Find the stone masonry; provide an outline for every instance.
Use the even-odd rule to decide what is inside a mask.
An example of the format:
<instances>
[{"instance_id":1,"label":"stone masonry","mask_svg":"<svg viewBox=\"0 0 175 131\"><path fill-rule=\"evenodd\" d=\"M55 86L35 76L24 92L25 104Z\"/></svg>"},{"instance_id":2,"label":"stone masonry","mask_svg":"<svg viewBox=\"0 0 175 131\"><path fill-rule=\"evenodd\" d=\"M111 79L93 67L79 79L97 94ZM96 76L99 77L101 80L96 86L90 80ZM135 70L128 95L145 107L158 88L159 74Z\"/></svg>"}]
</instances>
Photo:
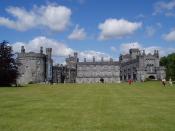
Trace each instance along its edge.
<instances>
[{"instance_id":1,"label":"stone masonry","mask_svg":"<svg viewBox=\"0 0 175 131\"><path fill-rule=\"evenodd\" d=\"M18 81L19 85L20 84L37 83L51 81L52 79L52 72L53 62L51 56L52 50L51 48L47 48L46 50L46 54L43 54L43 50L42 46L40 49L40 53L29 52L27 53L26 54L24 46L21 47L21 51L22 52L18 53L17 60L19 67L18 67L20 75L17 81Z\"/></svg>"},{"instance_id":2,"label":"stone masonry","mask_svg":"<svg viewBox=\"0 0 175 131\"><path fill-rule=\"evenodd\" d=\"M22 84L26 84L31 82L34 83L46 82L63 83L98 83L102 79L107 83L119 83L122 81L127 81L130 79L136 81L143 81L148 78L158 80L165 78L165 68L160 66L159 63L160 59L159 58L159 53L156 49L153 54L146 54L144 50L140 50L136 48L130 49L128 54L124 54L119 56L119 61L113 61L112 57L108 61L104 61L102 57L100 61L96 61L94 56L91 61L86 62L86 58L84 58L84 61L80 62L78 57L78 53L75 52L73 56L69 55L66 59L66 65L62 65L58 64L53 67L52 52L52 48L46 48L46 54L43 53L43 47L40 48L40 53L28 52L27 54L25 51L24 46L21 46L21 51L18 55L17 60L19 64L19 68L20 76L18 79L18 83Z\"/></svg>"}]
</instances>

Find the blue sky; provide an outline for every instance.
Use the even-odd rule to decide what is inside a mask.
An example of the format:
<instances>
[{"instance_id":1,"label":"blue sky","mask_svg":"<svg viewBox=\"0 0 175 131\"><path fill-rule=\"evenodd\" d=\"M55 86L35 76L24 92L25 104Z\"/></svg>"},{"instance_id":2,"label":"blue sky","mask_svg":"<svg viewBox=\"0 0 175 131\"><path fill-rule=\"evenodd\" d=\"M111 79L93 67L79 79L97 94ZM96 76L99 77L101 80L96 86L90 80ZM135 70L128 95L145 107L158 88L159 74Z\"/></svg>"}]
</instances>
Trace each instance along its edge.
<instances>
[{"instance_id":1,"label":"blue sky","mask_svg":"<svg viewBox=\"0 0 175 131\"><path fill-rule=\"evenodd\" d=\"M139 0L36 0L2 0L0 3L0 40L6 40L12 43L14 51L19 51L21 45L25 45L27 51L38 51L40 46L53 48L53 54L55 61L62 63L65 57L69 54L71 54L76 50L79 54L80 58L86 57L90 59L94 56L96 56L98 60L101 56L107 59L110 57L117 59L120 53L126 53L128 49L132 47L144 49L149 53L155 49L159 49L162 56L175 51L175 0L147 0L143 1Z\"/></svg>"}]
</instances>

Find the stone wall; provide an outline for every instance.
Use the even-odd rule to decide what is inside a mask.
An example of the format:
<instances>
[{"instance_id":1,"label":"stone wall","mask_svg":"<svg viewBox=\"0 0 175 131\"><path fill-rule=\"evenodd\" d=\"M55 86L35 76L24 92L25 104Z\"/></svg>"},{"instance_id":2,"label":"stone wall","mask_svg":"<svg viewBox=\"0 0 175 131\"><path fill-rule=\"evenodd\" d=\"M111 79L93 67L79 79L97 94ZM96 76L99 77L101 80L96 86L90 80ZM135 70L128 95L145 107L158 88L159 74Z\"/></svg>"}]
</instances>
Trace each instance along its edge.
<instances>
[{"instance_id":1,"label":"stone wall","mask_svg":"<svg viewBox=\"0 0 175 131\"><path fill-rule=\"evenodd\" d=\"M103 78L104 80L104 82L113 83L121 82L120 81L120 71L119 64L116 62L111 62L113 63L107 62L82 62L78 63L77 64L77 73L76 82L79 83L96 83L100 82L100 79Z\"/></svg>"},{"instance_id":2,"label":"stone wall","mask_svg":"<svg viewBox=\"0 0 175 131\"><path fill-rule=\"evenodd\" d=\"M18 81L19 84L37 83L38 83L50 81L52 80L52 70L53 62L51 57L52 51L52 49L50 48L46 48L46 54L43 54L43 50L42 46L40 49L40 53L31 52L27 52L26 54L24 46L21 47L21 51L22 52L18 53L17 59L18 65L20 67L18 67L20 75L17 81Z\"/></svg>"},{"instance_id":3,"label":"stone wall","mask_svg":"<svg viewBox=\"0 0 175 131\"><path fill-rule=\"evenodd\" d=\"M140 81L146 80L144 79L148 78L157 80L165 78L165 69L159 65L160 60L159 58L159 54L157 50L155 50L153 54L149 53L150 54L145 54L145 53L144 49L142 52L137 50L133 50L131 51L136 51L138 52L133 54L138 54L133 56L135 57L132 57L132 53L123 56L127 56L128 57L123 57L121 54L120 59L121 66L120 71L120 76L121 80L126 81L130 79ZM130 58L130 60L127 59L127 61L124 59L122 58Z\"/></svg>"},{"instance_id":4,"label":"stone wall","mask_svg":"<svg viewBox=\"0 0 175 131\"><path fill-rule=\"evenodd\" d=\"M36 55L35 57L35 53L28 53L24 54L19 54L17 59L19 64L19 71L20 75L18 79L18 83L23 84L27 84L31 82L34 83L44 82L45 80L45 56L42 54L36 54Z\"/></svg>"}]
</instances>

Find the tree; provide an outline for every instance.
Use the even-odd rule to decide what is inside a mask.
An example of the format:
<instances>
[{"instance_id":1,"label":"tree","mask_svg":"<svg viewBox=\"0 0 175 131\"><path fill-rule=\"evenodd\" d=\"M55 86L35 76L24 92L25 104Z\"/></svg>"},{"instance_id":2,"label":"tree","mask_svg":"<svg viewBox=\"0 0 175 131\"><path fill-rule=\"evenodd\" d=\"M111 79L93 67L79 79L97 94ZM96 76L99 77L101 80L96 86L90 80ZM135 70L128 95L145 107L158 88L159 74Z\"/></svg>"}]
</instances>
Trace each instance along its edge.
<instances>
[{"instance_id":1,"label":"tree","mask_svg":"<svg viewBox=\"0 0 175 131\"><path fill-rule=\"evenodd\" d=\"M18 70L17 66L18 67L14 57L14 54L12 52L12 48L13 47L9 46L7 41L2 41L4 42L0 43L0 86L9 86L13 84L16 84L16 82L18 75Z\"/></svg>"},{"instance_id":2,"label":"tree","mask_svg":"<svg viewBox=\"0 0 175 131\"><path fill-rule=\"evenodd\" d=\"M172 80L175 80L175 53L170 54L168 56L164 57L163 56L160 60L160 64L161 66L165 66L166 68L166 77L167 79L172 78Z\"/></svg>"}]
</instances>

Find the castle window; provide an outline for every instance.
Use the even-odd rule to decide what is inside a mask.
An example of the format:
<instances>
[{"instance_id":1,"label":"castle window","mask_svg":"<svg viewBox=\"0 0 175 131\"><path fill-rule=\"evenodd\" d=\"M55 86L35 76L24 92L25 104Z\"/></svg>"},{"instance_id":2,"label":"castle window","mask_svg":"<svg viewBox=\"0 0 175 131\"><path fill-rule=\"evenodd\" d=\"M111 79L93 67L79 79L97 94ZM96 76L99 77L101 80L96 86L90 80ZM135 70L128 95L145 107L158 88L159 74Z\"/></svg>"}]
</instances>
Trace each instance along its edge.
<instances>
[{"instance_id":1,"label":"castle window","mask_svg":"<svg viewBox=\"0 0 175 131\"><path fill-rule=\"evenodd\" d=\"M35 75L35 73L32 73L32 77L36 76Z\"/></svg>"},{"instance_id":2,"label":"castle window","mask_svg":"<svg viewBox=\"0 0 175 131\"><path fill-rule=\"evenodd\" d=\"M40 61L37 61L38 66L40 63Z\"/></svg>"}]
</instances>

